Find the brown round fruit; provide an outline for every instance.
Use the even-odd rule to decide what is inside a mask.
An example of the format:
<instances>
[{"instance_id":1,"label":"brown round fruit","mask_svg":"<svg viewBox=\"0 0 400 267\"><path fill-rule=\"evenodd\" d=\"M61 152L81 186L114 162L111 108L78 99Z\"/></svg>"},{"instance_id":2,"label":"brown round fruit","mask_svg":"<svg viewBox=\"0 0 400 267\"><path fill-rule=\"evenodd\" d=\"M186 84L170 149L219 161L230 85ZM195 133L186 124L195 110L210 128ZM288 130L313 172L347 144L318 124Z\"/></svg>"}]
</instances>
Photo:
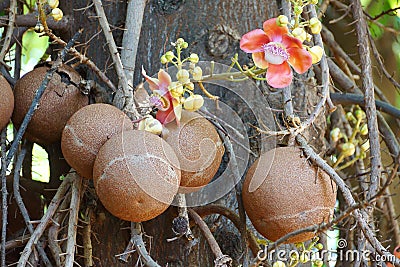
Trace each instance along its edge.
<instances>
[{"instance_id":1,"label":"brown round fruit","mask_svg":"<svg viewBox=\"0 0 400 267\"><path fill-rule=\"evenodd\" d=\"M78 110L84 106L88 105L88 97L82 94L77 87L81 79L80 75L70 67L66 65L62 65L54 74L48 85L30 122L26 130L25 137L29 140L41 144L50 144L60 140L63 129L69 118ZM15 102L15 108L12 116L12 120L15 126L19 128L31 104L37 90L40 86L49 68L47 67L39 67L28 73L18 80L15 86L14 92Z\"/></svg>"},{"instance_id":2,"label":"brown round fruit","mask_svg":"<svg viewBox=\"0 0 400 267\"><path fill-rule=\"evenodd\" d=\"M6 79L0 74L0 131L6 127L10 120L14 107L14 98L12 90Z\"/></svg>"},{"instance_id":3,"label":"brown round fruit","mask_svg":"<svg viewBox=\"0 0 400 267\"><path fill-rule=\"evenodd\" d=\"M89 179L93 178L93 165L97 154L102 145L115 134L128 130L133 130L133 124L127 115L116 107L106 104L93 104L82 108L75 113L68 121L62 133L61 146L64 157L68 164L78 172L82 176Z\"/></svg>"},{"instance_id":4,"label":"brown round fruit","mask_svg":"<svg viewBox=\"0 0 400 267\"><path fill-rule=\"evenodd\" d=\"M120 133L115 135L102 146L97 156L94 164L93 173L94 185L99 198L107 210L115 216L121 219L129 221L138 222L146 221L156 217L165 211L173 201L174 196L178 191L180 180L179 161L173 150L164 140L157 136L146 131L132 130Z\"/></svg>"},{"instance_id":5,"label":"brown round fruit","mask_svg":"<svg viewBox=\"0 0 400 267\"><path fill-rule=\"evenodd\" d=\"M174 150L179 159L181 171L181 192L190 192L197 191L210 182L218 170L225 150L223 143L213 125L206 119L200 115L194 112L183 111L179 126L174 122L170 123L165 126L167 130L163 137Z\"/></svg>"},{"instance_id":6,"label":"brown round fruit","mask_svg":"<svg viewBox=\"0 0 400 267\"><path fill-rule=\"evenodd\" d=\"M304 156L302 157L300 149L295 147L280 147L269 151L261 156L249 169L244 182L242 195L245 209L252 223L258 232L268 239L274 241L291 232L302 228L327 221L331 218L336 199L336 186L325 172L311 165ZM304 233L288 239L285 243L291 243L302 242L310 239L315 235L312 233Z\"/></svg>"}]
</instances>

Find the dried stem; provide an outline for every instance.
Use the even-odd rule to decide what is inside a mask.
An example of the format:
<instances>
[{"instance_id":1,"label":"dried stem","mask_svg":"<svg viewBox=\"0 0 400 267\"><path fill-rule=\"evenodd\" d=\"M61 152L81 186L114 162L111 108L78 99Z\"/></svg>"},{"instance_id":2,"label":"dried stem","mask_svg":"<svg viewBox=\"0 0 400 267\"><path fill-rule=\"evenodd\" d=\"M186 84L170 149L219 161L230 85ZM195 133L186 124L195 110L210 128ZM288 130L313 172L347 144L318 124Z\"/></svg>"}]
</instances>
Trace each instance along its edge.
<instances>
[{"instance_id":1,"label":"dried stem","mask_svg":"<svg viewBox=\"0 0 400 267\"><path fill-rule=\"evenodd\" d=\"M80 202L83 190L83 181L81 176L77 175L72 184L70 210L68 226L68 235L66 252L66 256L65 267L73 267L74 263L74 259L76 242L77 227L78 223L78 218L80 206Z\"/></svg>"},{"instance_id":2,"label":"dried stem","mask_svg":"<svg viewBox=\"0 0 400 267\"><path fill-rule=\"evenodd\" d=\"M116 106L121 109L125 107L129 103L131 107L130 108L129 112L134 120L139 119L139 114L137 110L136 104L134 103L133 94L133 86L129 86L129 85L122 63L115 41L112 35L111 30L104 11L101 0L93 0L94 5L97 13L100 25L103 30L104 35L106 39L110 52L119 80L119 84L121 85L123 93L124 101L121 106Z\"/></svg>"},{"instance_id":3,"label":"dried stem","mask_svg":"<svg viewBox=\"0 0 400 267\"><path fill-rule=\"evenodd\" d=\"M4 65L5 67L9 68L4 61L5 56L9 49L13 33L14 27L15 18L17 11L17 0L11 0L10 3L8 17L8 25L5 37L4 42L2 45L2 48L0 52L0 64Z\"/></svg>"},{"instance_id":4,"label":"dried stem","mask_svg":"<svg viewBox=\"0 0 400 267\"><path fill-rule=\"evenodd\" d=\"M178 204L178 210L179 216L185 218L187 222L188 227L187 228L187 232L186 230L185 236L190 240L194 239L194 237L190 228L189 223L189 217L187 209L186 199L185 194L181 193L178 193L176 196Z\"/></svg>"},{"instance_id":5,"label":"dried stem","mask_svg":"<svg viewBox=\"0 0 400 267\"><path fill-rule=\"evenodd\" d=\"M51 67L47 72L40 86L37 90L30 106L13 141L6 158L6 167L10 164L13 157L16 152L20 142L30 121L34 114L34 113L38 107L41 98L48 85L48 84L51 79L53 75L61 64L67 53L67 52L73 45L80 35L82 31L78 31L72 38L61 52L57 59Z\"/></svg>"},{"instance_id":6,"label":"dried stem","mask_svg":"<svg viewBox=\"0 0 400 267\"><path fill-rule=\"evenodd\" d=\"M18 156L14 169L13 185L14 197L17 204L30 234L32 235L34 231L34 228L31 222L31 220L20 193L20 172L26 152L25 146L24 145ZM48 267L53 267L45 252L44 247L41 241L39 240L36 245L36 248L45 265Z\"/></svg>"},{"instance_id":7,"label":"dried stem","mask_svg":"<svg viewBox=\"0 0 400 267\"><path fill-rule=\"evenodd\" d=\"M206 239L216 259L215 258L214 264L215 262L215 267L218 267L231 266L232 260L229 256L223 254L218 244L207 225L199 215L193 209L189 208L188 211L190 215L199 227L201 231Z\"/></svg>"},{"instance_id":8,"label":"dried stem","mask_svg":"<svg viewBox=\"0 0 400 267\"><path fill-rule=\"evenodd\" d=\"M4 267L6 266L6 244L7 236L6 238L7 232L7 221L8 213L7 198L8 194L7 189L7 176L6 178L7 165L5 157L6 148L6 144L7 136L6 138L7 127L5 127L1 132L1 169L2 201L2 221L1 244L1 266Z\"/></svg>"},{"instance_id":9,"label":"dried stem","mask_svg":"<svg viewBox=\"0 0 400 267\"><path fill-rule=\"evenodd\" d=\"M43 234L48 225L51 223L51 220L63 198L68 190L71 184L75 179L79 179L79 176L75 173L69 173L64 179L57 191L55 195L49 205L47 211L43 216L40 223L36 228L30 239L26 245L22 253L18 263L17 267L25 267L30 256L32 252L33 245L37 243L40 238Z\"/></svg>"},{"instance_id":10,"label":"dried stem","mask_svg":"<svg viewBox=\"0 0 400 267\"><path fill-rule=\"evenodd\" d=\"M360 62L362 74L362 89L365 93L364 102L365 100L365 110L367 118L368 132L370 144L371 164L370 185L368 195L370 197L376 194L379 189L382 162L381 161L379 137L378 125L376 113L373 78L372 77L372 70L369 46L367 35L368 36L368 30L360 0L354 0L352 6L353 16L356 21L356 30L358 38L358 45L360 57Z\"/></svg>"},{"instance_id":11,"label":"dried stem","mask_svg":"<svg viewBox=\"0 0 400 267\"><path fill-rule=\"evenodd\" d=\"M91 267L94 265L93 260L93 250L91 238L91 232L92 232L91 228L92 222L93 210L92 206L87 208L86 216L85 227L84 225L82 236L83 241L84 257L84 266L87 267Z\"/></svg>"}]
</instances>

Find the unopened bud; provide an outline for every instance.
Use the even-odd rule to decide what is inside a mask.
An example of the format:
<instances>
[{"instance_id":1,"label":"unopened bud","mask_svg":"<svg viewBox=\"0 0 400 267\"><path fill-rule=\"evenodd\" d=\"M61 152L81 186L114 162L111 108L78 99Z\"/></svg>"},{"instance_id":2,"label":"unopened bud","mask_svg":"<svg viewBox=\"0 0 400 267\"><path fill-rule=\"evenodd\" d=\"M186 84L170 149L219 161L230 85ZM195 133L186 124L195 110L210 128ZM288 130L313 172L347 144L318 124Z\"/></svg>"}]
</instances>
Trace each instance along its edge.
<instances>
[{"instance_id":1,"label":"unopened bud","mask_svg":"<svg viewBox=\"0 0 400 267\"><path fill-rule=\"evenodd\" d=\"M365 151L369 150L370 146L370 143L368 139L367 141L362 144L361 147L361 149L363 152L367 152Z\"/></svg>"},{"instance_id":2,"label":"unopened bud","mask_svg":"<svg viewBox=\"0 0 400 267\"><path fill-rule=\"evenodd\" d=\"M202 71L201 67L198 66L194 68L192 75L194 80L198 81L202 79Z\"/></svg>"},{"instance_id":3,"label":"unopened bud","mask_svg":"<svg viewBox=\"0 0 400 267\"><path fill-rule=\"evenodd\" d=\"M319 34L321 32L322 28L322 24L320 20L318 18L314 17L310 19L309 24L311 31L314 34Z\"/></svg>"},{"instance_id":4,"label":"unopened bud","mask_svg":"<svg viewBox=\"0 0 400 267\"><path fill-rule=\"evenodd\" d=\"M197 54L193 53L191 55L190 53L189 61L193 63L198 63L199 61L199 56Z\"/></svg>"},{"instance_id":5,"label":"unopened bud","mask_svg":"<svg viewBox=\"0 0 400 267\"><path fill-rule=\"evenodd\" d=\"M204 100L202 96L200 95L192 95L185 99L184 104L184 108L189 111L195 111L199 109L203 106L204 102Z\"/></svg>"},{"instance_id":6,"label":"unopened bud","mask_svg":"<svg viewBox=\"0 0 400 267\"><path fill-rule=\"evenodd\" d=\"M162 130L162 124L157 120L150 116L147 116L147 117L139 122L139 124L138 129L147 131L157 135L161 134Z\"/></svg>"},{"instance_id":7,"label":"unopened bud","mask_svg":"<svg viewBox=\"0 0 400 267\"><path fill-rule=\"evenodd\" d=\"M58 8L54 8L53 10L52 8L51 15L55 21L59 21L63 18L63 14L62 10Z\"/></svg>"},{"instance_id":8,"label":"unopened bud","mask_svg":"<svg viewBox=\"0 0 400 267\"><path fill-rule=\"evenodd\" d=\"M324 51L322 47L318 46L314 46L309 49L309 53L311 54L312 60L312 64L314 64L318 63L321 59L324 53Z\"/></svg>"},{"instance_id":9,"label":"unopened bud","mask_svg":"<svg viewBox=\"0 0 400 267\"><path fill-rule=\"evenodd\" d=\"M173 52L172 51L168 51L165 53L165 57L168 62L171 62L174 58L175 56Z\"/></svg>"},{"instance_id":10,"label":"unopened bud","mask_svg":"<svg viewBox=\"0 0 400 267\"><path fill-rule=\"evenodd\" d=\"M179 82L172 82L168 87L169 90L171 94L174 98L179 99L182 95L184 92L184 90L182 84Z\"/></svg>"},{"instance_id":11,"label":"unopened bud","mask_svg":"<svg viewBox=\"0 0 400 267\"><path fill-rule=\"evenodd\" d=\"M335 128L330 131L330 135L331 139L333 142L337 142L340 138L341 134L340 129L336 127L337 128Z\"/></svg>"},{"instance_id":12,"label":"unopened bud","mask_svg":"<svg viewBox=\"0 0 400 267\"><path fill-rule=\"evenodd\" d=\"M366 115L364 111L360 109L358 109L354 111L354 113L355 117L359 120L362 120L366 118Z\"/></svg>"},{"instance_id":13,"label":"unopened bud","mask_svg":"<svg viewBox=\"0 0 400 267\"><path fill-rule=\"evenodd\" d=\"M176 75L177 80L181 82L183 84L185 84L189 82L190 81L189 76L189 72L187 70L183 69L182 69L178 71Z\"/></svg>"},{"instance_id":14,"label":"unopened bud","mask_svg":"<svg viewBox=\"0 0 400 267\"><path fill-rule=\"evenodd\" d=\"M341 152L344 157L348 157L353 155L355 152L355 145L352 143L348 142L341 145Z\"/></svg>"},{"instance_id":15,"label":"unopened bud","mask_svg":"<svg viewBox=\"0 0 400 267\"><path fill-rule=\"evenodd\" d=\"M300 15L303 11L303 7L302 7L298 5L295 5L293 10L296 15Z\"/></svg>"},{"instance_id":16,"label":"unopened bud","mask_svg":"<svg viewBox=\"0 0 400 267\"><path fill-rule=\"evenodd\" d=\"M299 259L301 263L306 263L310 260L308 255L304 252L301 253L303 254L301 254Z\"/></svg>"},{"instance_id":17,"label":"unopened bud","mask_svg":"<svg viewBox=\"0 0 400 267\"><path fill-rule=\"evenodd\" d=\"M306 40L307 36L307 34L303 28L299 27L294 29L293 28L292 34L294 37L298 39L302 42L304 42Z\"/></svg>"},{"instance_id":18,"label":"unopened bud","mask_svg":"<svg viewBox=\"0 0 400 267\"><path fill-rule=\"evenodd\" d=\"M279 15L276 21L276 22L278 26L286 26L289 22L289 21L288 17L284 15Z\"/></svg>"},{"instance_id":19,"label":"unopened bud","mask_svg":"<svg viewBox=\"0 0 400 267\"><path fill-rule=\"evenodd\" d=\"M367 135L368 135L368 128L367 124L365 124L361 127L360 132L360 134L364 136Z\"/></svg>"},{"instance_id":20,"label":"unopened bud","mask_svg":"<svg viewBox=\"0 0 400 267\"><path fill-rule=\"evenodd\" d=\"M351 123L356 124L357 122L357 120L354 116L352 112L347 112L345 116L347 120Z\"/></svg>"},{"instance_id":21,"label":"unopened bud","mask_svg":"<svg viewBox=\"0 0 400 267\"><path fill-rule=\"evenodd\" d=\"M167 64L168 62L168 61L165 55L161 56L160 60L161 64Z\"/></svg>"},{"instance_id":22,"label":"unopened bud","mask_svg":"<svg viewBox=\"0 0 400 267\"><path fill-rule=\"evenodd\" d=\"M281 261L277 261L271 266L274 267L286 267L285 263Z\"/></svg>"},{"instance_id":23,"label":"unopened bud","mask_svg":"<svg viewBox=\"0 0 400 267\"><path fill-rule=\"evenodd\" d=\"M48 0L48 3L49 7L53 9L58 7L59 5L59 0Z\"/></svg>"},{"instance_id":24,"label":"unopened bud","mask_svg":"<svg viewBox=\"0 0 400 267\"><path fill-rule=\"evenodd\" d=\"M181 45L186 41L182 38L178 38L176 42L176 44Z\"/></svg>"}]
</instances>

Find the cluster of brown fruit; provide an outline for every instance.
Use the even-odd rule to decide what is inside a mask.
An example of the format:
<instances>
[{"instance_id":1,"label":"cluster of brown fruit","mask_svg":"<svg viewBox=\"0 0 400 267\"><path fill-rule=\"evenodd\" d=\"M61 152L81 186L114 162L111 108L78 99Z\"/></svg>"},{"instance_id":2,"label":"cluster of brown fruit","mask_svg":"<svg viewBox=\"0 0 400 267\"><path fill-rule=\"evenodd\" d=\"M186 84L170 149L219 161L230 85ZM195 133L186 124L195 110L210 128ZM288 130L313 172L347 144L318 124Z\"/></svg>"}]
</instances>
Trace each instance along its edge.
<instances>
[{"instance_id":1,"label":"cluster of brown fruit","mask_svg":"<svg viewBox=\"0 0 400 267\"><path fill-rule=\"evenodd\" d=\"M194 112L183 111L179 126L174 122L167 124L163 132L163 138L148 132L134 129L133 123L122 111L108 104L88 104L87 96L82 95L77 87L80 77L73 69L67 66L62 66L53 77L41 100L40 104L27 129L25 137L40 144L48 144L61 140L62 151L67 162L83 177L94 180L96 191L103 205L114 215L122 219L136 222L147 221L164 212L172 202L176 193L186 193L198 190L210 182L219 168L224 152L224 146L213 125L203 117ZM290 232L310 225L327 221L331 217L336 197L336 188L327 174L313 166L302 156L300 148L290 147L272 149L263 155L249 168L243 187L243 200L246 211L255 228L268 239L274 241ZM19 127L48 68L40 67L27 74L17 82L14 91L14 98L11 89L4 78L0 77L0 128L6 126L13 112L12 119L15 126ZM301 242L313 237L313 233L306 233L290 239L286 242Z\"/></svg>"}]
</instances>

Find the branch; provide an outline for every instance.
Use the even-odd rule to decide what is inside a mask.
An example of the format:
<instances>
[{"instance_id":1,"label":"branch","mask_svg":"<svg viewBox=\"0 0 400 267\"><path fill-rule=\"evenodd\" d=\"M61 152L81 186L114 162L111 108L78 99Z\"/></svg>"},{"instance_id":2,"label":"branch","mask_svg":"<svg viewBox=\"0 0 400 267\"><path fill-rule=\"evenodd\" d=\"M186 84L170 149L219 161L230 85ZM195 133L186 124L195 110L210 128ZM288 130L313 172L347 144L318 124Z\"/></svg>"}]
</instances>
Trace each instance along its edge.
<instances>
[{"instance_id":1,"label":"branch","mask_svg":"<svg viewBox=\"0 0 400 267\"><path fill-rule=\"evenodd\" d=\"M16 15L15 17L15 21L14 25L19 28L22 27L35 27L38 21L37 14L31 13L27 14L21 15ZM51 17L47 19L47 23L48 27L54 30L60 31L64 31L68 30L68 29L71 24L71 22L72 18L68 16L63 16L62 20L58 21L59 22L55 21ZM4 16L0 16L0 27L2 27L6 25L4 21L9 21L9 19Z\"/></svg>"},{"instance_id":2,"label":"branch","mask_svg":"<svg viewBox=\"0 0 400 267\"><path fill-rule=\"evenodd\" d=\"M231 266L232 260L228 255L224 255L215 239L207 225L202 219L194 210L190 208L188 211L190 215L194 220L199 227L207 241L216 259L214 261L215 265L213 266L218 267L226 267Z\"/></svg>"},{"instance_id":3,"label":"branch","mask_svg":"<svg viewBox=\"0 0 400 267\"><path fill-rule=\"evenodd\" d=\"M22 198L20 192L20 172L26 152L25 146L24 145L18 156L14 169L13 185L14 197L23 218L30 234L32 235L34 231L34 228L31 222L28 211L25 206ZM39 240L36 245L36 249L38 250L40 256L47 267L53 267L50 261L48 258L44 249L43 243Z\"/></svg>"},{"instance_id":4,"label":"branch","mask_svg":"<svg viewBox=\"0 0 400 267\"><path fill-rule=\"evenodd\" d=\"M70 206L70 210L68 226L68 235L66 252L66 256L65 267L73 267L74 263L74 259L76 243L76 239L78 220L79 210L80 206L80 202L83 190L83 181L81 176L77 175L73 182L72 186L72 190Z\"/></svg>"},{"instance_id":5,"label":"branch","mask_svg":"<svg viewBox=\"0 0 400 267\"><path fill-rule=\"evenodd\" d=\"M14 23L17 10L17 0L11 0L10 3L8 17L8 25L5 37L4 42L2 45L2 48L0 52L0 64L1 64L9 68L4 61L4 58L10 47L9 48L10 45L14 27Z\"/></svg>"},{"instance_id":6,"label":"branch","mask_svg":"<svg viewBox=\"0 0 400 267\"><path fill-rule=\"evenodd\" d=\"M30 256L32 252L33 245L37 243L40 238L43 234L48 225L51 223L51 220L57 209L59 205L69 188L71 184L75 179L79 179L79 176L75 173L69 173L64 179L62 183L59 187L55 195L49 205L47 211L43 216L40 223L36 228L27 244L24 249L18 262L17 267L25 267Z\"/></svg>"},{"instance_id":7,"label":"branch","mask_svg":"<svg viewBox=\"0 0 400 267\"><path fill-rule=\"evenodd\" d=\"M136 104L134 103L133 94L133 86L129 86L118 50L111 32L111 30L104 11L101 0L93 0L100 25L102 29L110 51L111 57L115 66L115 69L119 79L119 83L122 88L124 100L123 106L117 106L121 109L125 107L128 102L131 106L131 110L129 110L133 117L131 118L135 120L139 118L139 114L137 110Z\"/></svg>"},{"instance_id":8,"label":"branch","mask_svg":"<svg viewBox=\"0 0 400 267\"><path fill-rule=\"evenodd\" d=\"M1 266L4 267L6 266L6 251L7 229L7 222L8 214L7 197L8 194L7 189L7 178L6 176L7 166L5 158L7 136L6 135L7 131L7 127L5 127L1 132L1 169L2 201L2 219L1 246Z\"/></svg>"},{"instance_id":9,"label":"branch","mask_svg":"<svg viewBox=\"0 0 400 267\"><path fill-rule=\"evenodd\" d=\"M379 137L378 125L377 121L375 101L371 62L368 38L368 30L360 0L353 1L352 10L354 18L357 21L356 26L356 30L358 38L358 45L360 58L360 62L362 73L362 89L365 93L364 102L365 100L365 110L367 118L368 132L370 144L371 163L370 186L367 196L370 197L376 194L379 188L382 162L381 161Z\"/></svg>"},{"instance_id":10,"label":"branch","mask_svg":"<svg viewBox=\"0 0 400 267\"><path fill-rule=\"evenodd\" d=\"M32 102L29 108L13 141L6 158L6 167L10 164L13 157L16 152L20 142L30 121L39 105L39 102L51 79L53 75L61 64L66 55L68 50L72 47L76 40L80 35L82 31L78 31L72 38L61 52L56 60L51 67L47 72L45 77L42 82L42 83L36 92Z\"/></svg>"}]
</instances>

